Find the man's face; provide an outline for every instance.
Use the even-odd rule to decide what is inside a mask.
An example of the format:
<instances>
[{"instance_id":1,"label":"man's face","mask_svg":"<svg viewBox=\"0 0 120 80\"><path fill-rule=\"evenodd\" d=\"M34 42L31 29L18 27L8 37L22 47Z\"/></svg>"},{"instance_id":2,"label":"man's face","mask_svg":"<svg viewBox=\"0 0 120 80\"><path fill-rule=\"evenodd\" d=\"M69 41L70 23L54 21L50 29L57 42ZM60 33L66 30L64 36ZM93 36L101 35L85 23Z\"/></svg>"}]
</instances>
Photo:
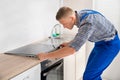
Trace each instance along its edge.
<instances>
[{"instance_id":1,"label":"man's face","mask_svg":"<svg viewBox=\"0 0 120 80\"><path fill-rule=\"evenodd\" d=\"M65 27L63 28L72 29L74 25L74 18L69 16L69 17L62 18L58 21Z\"/></svg>"}]
</instances>

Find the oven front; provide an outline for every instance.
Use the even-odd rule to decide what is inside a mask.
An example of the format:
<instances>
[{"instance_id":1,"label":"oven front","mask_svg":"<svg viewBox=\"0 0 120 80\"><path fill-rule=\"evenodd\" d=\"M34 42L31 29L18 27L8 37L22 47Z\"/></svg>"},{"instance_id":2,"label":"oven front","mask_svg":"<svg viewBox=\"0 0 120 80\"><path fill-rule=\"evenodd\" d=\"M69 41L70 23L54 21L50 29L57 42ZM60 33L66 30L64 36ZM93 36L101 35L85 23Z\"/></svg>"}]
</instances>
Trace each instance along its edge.
<instances>
[{"instance_id":1,"label":"oven front","mask_svg":"<svg viewBox=\"0 0 120 80\"><path fill-rule=\"evenodd\" d=\"M41 75L41 80L63 80L64 76L63 71L64 73L63 68L63 59L55 61L49 60L43 61L41 64L41 70L42 68Z\"/></svg>"}]
</instances>

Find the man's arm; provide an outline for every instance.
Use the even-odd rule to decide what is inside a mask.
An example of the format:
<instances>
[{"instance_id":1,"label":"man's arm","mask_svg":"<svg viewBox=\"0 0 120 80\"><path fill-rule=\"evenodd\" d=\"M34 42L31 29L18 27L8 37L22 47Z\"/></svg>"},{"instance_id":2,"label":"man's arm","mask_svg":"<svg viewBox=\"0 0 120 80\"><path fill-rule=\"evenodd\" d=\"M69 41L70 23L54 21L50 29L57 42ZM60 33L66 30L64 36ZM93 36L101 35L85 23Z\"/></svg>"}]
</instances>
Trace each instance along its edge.
<instances>
[{"instance_id":1,"label":"man's arm","mask_svg":"<svg viewBox=\"0 0 120 80\"><path fill-rule=\"evenodd\" d=\"M48 53L40 53L39 52L38 57L41 61L49 59L61 58L66 56L74 54L76 52L74 48L67 46L65 47L64 47L55 51Z\"/></svg>"}]
</instances>

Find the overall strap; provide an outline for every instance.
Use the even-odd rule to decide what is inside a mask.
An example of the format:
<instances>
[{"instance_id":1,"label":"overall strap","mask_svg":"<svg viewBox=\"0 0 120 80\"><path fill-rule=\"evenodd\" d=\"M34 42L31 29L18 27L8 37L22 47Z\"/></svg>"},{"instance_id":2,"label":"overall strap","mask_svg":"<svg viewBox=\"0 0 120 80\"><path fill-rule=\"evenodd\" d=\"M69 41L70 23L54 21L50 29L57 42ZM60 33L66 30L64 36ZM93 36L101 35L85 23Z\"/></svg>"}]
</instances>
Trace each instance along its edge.
<instances>
[{"instance_id":1,"label":"overall strap","mask_svg":"<svg viewBox=\"0 0 120 80\"><path fill-rule=\"evenodd\" d=\"M99 14L103 16L104 17L102 14L96 11L92 10L81 10L83 11L87 11L85 14L84 13L80 19L80 22L90 14Z\"/></svg>"}]
</instances>

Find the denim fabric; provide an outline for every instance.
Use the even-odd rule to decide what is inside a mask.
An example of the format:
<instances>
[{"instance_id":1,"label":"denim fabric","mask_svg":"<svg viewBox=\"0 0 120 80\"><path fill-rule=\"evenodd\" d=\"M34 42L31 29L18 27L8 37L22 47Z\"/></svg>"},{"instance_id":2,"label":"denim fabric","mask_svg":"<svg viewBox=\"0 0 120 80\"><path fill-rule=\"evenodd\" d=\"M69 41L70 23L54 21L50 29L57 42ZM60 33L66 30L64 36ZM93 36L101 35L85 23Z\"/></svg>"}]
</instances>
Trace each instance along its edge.
<instances>
[{"instance_id":1,"label":"denim fabric","mask_svg":"<svg viewBox=\"0 0 120 80\"><path fill-rule=\"evenodd\" d=\"M96 42L94 47L89 57L86 68L84 73L83 80L102 80L101 77L101 75L105 69L109 66L117 54L119 53L120 49L120 41L118 37L118 35L116 35L114 39L110 41L102 41Z\"/></svg>"}]
</instances>

